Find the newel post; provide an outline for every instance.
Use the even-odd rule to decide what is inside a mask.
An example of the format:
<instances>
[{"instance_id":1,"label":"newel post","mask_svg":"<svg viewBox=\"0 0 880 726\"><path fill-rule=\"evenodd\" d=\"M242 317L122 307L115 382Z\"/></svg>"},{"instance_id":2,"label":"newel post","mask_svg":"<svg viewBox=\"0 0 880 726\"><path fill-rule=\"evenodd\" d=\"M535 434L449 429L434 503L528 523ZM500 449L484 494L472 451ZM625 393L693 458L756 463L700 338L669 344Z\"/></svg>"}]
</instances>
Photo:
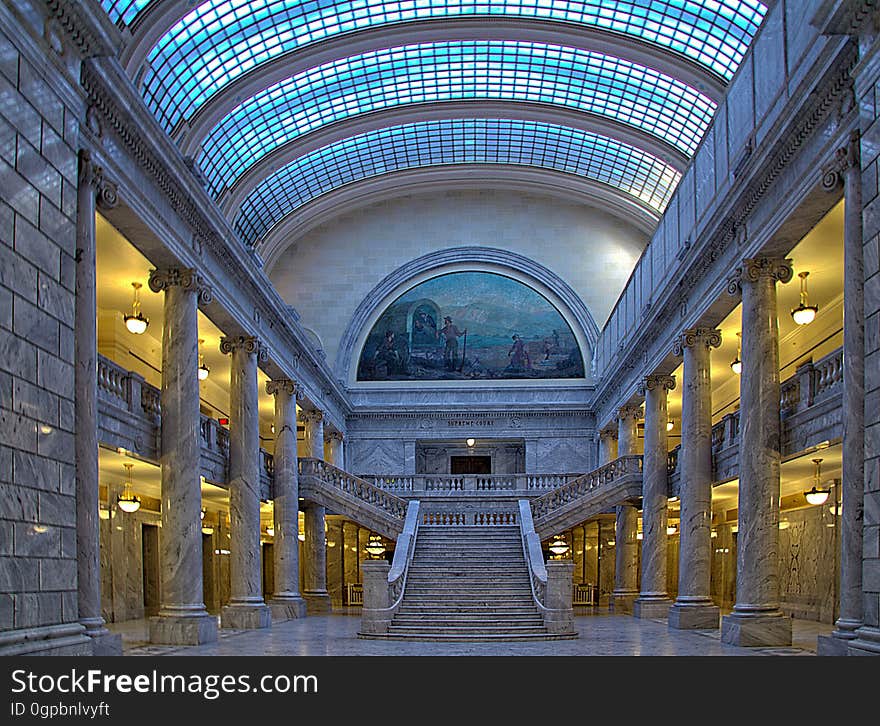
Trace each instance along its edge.
<instances>
[{"instance_id":1,"label":"newel post","mask_svg":"<svg viewBox=\"0 0 880 726\"><path fill-rule=\"evenodd\" d=\"M386 560L368 560L361 563L361 571L363 582L363 604L361 624L361 633L368 634L379 634L386 633L390 624L390 590L388 580L390 565Z\"/></svg>"},{"instance_id":2,"label":"newel post","mask_svg":"<svg viewBox=\"0 0 880 726\"><path fill-rule=\"evenodd\" d=\"M547 580L544 604L548 611L544 614L545 625L549 633L555 634L570 633L574 632L573 595L573 575L574 563L570 560L546 562Z\"/></svg>"}]
</instances>

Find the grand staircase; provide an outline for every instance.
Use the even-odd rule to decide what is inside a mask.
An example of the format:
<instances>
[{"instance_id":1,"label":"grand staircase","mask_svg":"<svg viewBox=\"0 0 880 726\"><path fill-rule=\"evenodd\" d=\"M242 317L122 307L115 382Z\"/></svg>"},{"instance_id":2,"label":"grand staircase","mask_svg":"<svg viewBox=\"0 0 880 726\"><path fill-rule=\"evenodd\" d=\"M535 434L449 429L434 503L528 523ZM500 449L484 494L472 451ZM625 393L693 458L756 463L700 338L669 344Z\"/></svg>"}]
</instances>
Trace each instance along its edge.
<instances>
[{"instance_id":1,"label":"grand staircase","mask_svg":"<svg viewBox=\"0 0 880 726\"><path fill-rule=\"evenodd\" d=\"M523 552L519 525L485 527L463 526L420 526L401 604L383 638L441 641L543 640L570 637L548 633L531 591L530 578Z\"/></svg>"}]
</instances>

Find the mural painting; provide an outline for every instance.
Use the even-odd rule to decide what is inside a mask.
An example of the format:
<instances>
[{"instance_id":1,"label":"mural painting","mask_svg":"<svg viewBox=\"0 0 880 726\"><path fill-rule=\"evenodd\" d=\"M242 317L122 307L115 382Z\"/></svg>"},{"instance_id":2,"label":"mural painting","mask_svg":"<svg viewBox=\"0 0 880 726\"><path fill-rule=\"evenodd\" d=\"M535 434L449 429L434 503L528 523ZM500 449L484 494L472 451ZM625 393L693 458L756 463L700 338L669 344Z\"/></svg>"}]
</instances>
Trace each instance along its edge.
<instances>
[{"instance_id":1,"label":"mural painting","mask_svg":"<svg viewBox=\"0 0 880 726\"><path fill-rule=\"evenodd\" d=\"M358 381L401 380L454 380L584 378L583 357L571 328L546 298L524 284L502 275L484 272L455 272L436 277L414 287L395 300L381 315L367 337L358 365Z\"/></svg>"}]
</instances>

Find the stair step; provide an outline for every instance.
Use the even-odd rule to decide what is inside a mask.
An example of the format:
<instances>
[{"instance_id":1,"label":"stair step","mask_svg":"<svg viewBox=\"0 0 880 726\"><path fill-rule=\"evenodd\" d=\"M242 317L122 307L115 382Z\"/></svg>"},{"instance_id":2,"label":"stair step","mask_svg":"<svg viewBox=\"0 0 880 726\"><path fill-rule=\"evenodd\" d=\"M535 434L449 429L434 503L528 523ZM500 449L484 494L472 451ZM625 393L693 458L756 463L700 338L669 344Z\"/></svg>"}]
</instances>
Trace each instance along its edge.
<instances>
[{"instance_id":1,"label":"stair step","mask_svg":"<svg viewBox=\"0 0 880 726\"><path fill-rule=\"evenodd\" d=\"M400 641L456 642L500 642L523 641L543 641L577 639L577 633L565 634L533 633L503 634L460 634L412 632L414 633L405 633L367 634L358 633L358 637L364 639L376 639Z\"/></svg>"}]
</instances>

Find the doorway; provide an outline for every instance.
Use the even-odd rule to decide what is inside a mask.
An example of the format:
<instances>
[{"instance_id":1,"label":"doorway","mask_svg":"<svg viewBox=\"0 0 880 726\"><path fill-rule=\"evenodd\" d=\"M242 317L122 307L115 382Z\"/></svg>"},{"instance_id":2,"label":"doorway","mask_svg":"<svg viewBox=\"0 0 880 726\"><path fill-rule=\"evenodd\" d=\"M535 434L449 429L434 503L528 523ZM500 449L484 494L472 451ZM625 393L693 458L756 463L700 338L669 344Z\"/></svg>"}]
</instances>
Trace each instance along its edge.
<instances>
[{"instance_id":1,"label":"doorway","mask_svg":"<svg viewBox=\"0 0 880 726\"><path fill-rule=\"evenodd\" d=\"M491 456L450 456L451 474L491 474Z\"/></svg>"}]
</instances>

